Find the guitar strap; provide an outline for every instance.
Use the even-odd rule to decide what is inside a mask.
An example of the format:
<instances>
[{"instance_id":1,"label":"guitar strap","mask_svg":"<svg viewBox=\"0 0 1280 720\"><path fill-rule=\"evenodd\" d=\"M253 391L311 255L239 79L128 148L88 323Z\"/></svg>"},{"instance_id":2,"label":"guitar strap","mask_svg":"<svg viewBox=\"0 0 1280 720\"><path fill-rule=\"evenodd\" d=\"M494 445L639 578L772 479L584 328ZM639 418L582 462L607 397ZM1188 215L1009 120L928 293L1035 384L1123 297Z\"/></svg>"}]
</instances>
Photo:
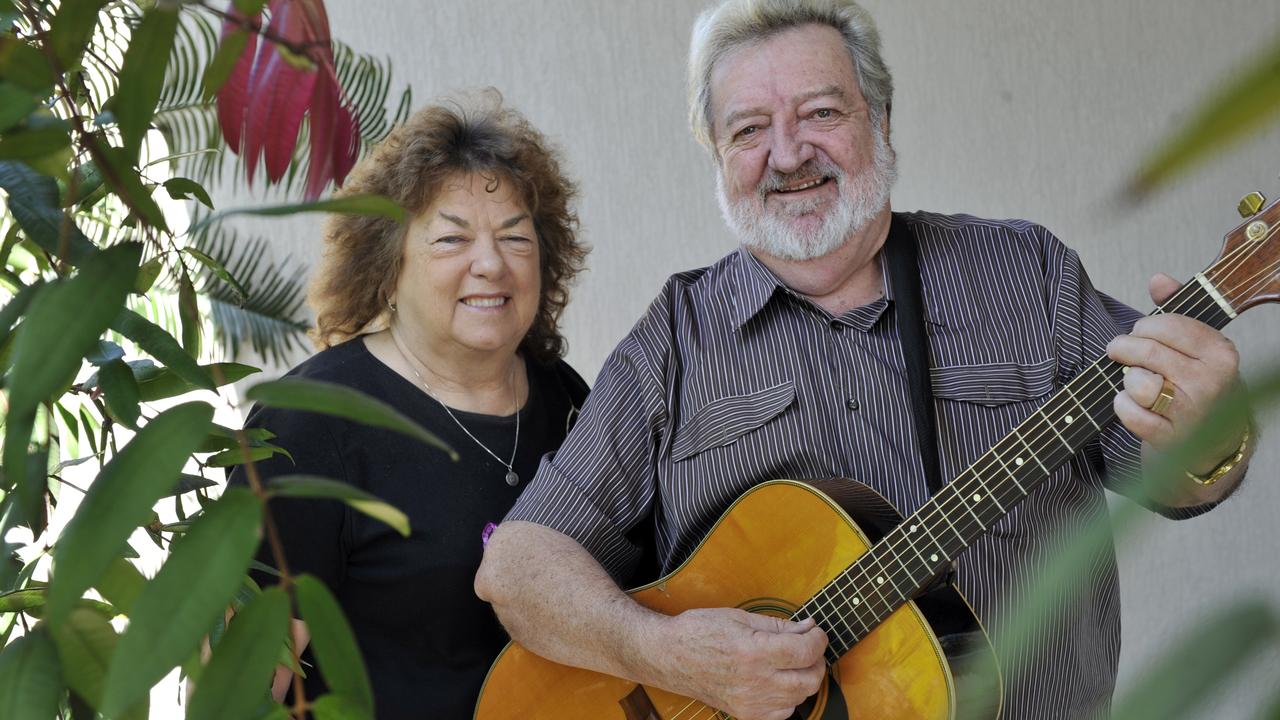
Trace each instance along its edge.
<instances>
[{"instance_id":1,"label":"guitar strap","mask_svg":"<svg viewBox=\"0 0 1280 720\"><path fill-rule=\"evenodd\" d=\"M914 426L921 451L926 482L931 494L936 494L942 487L934 404L929 368L929 358L916 239L908 223L896 213L892 215L890 230L883 249L894 294L894 305L904 356L910 391Z\"/></svg>"}]
</instances>

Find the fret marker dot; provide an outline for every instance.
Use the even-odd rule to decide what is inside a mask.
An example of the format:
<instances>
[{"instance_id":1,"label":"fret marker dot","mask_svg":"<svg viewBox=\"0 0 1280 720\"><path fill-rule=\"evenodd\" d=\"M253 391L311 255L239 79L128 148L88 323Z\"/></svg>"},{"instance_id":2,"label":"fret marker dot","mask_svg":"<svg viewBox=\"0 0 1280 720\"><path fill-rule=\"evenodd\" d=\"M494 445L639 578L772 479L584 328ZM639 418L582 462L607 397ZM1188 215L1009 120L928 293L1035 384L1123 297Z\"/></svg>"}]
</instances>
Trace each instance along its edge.
<instances>
[{"instance_id":1,"label":"fret marker dot","mask_svg":"<svg viewBox=\"0 0 1280 720\"><path fill-rule=\"evenodd\" d=\"M1073 422L1073 417L1070 415L1066 415L1064 418L1064 423L1069 424Z\"/></svg>"},{"instance_id":2,"label":"fret marker dot","mask_svg":"<svg viewBox=\"0 0 1280 720\"><path fill-rule=\"evenodd\" d=\"M930 561L933 562L937 562L938 560L938 555L934 554L930 556Z\"/></svg>"},{"instance_id":3,"label":"fret marker dot","mask_svg":"<svg viewBox=\"0 0 1280 720\"><path fill-rule=\"evenodd\" d=\"M860 602L860 598L856 597L852 598L851 603L854 605L858 605Z\"/></svg>"},{"instance_id":4,"label":"fret marker dot","mask_svg":"<svg viewBox=\"0 0 1280 720\"><path fill-rule=\"evenodd\" d=\"M882 585L885 581L884 577L878 577L877 579L877 583Z\"/></svg>"},{"instance_id":5,"label":"fret marker dot","mask_svg":"<svg viewBox=\"0 0 1280 720\"><path fill-rule=\"evenodd\" d=\"M980 493L975 493L972 498L975 503L981 501L982 497Z\"/></svg>"},{"instance_id":6,"label":"fret marker dot","mask_svg":"<svg viewBox=\"0 0 1280 720\"><path fill-rule=\"evenodd\" d=\"M909 532L912 533L916 532L917 528L917 526L913 524L909 526Z\"/></svg>"},{"instance_id":7,"label":"fret marker dot","mask_svg":"<svg viewBox=\"0 0 1280 720\"><path fill-rule=\"evenodd\" d=\"M1023 459L1019 457L1020 458L1015 458L1015 462L1014 460L1016 466L1020 466L1024 463Z\"/></svg>"}]
</instances>

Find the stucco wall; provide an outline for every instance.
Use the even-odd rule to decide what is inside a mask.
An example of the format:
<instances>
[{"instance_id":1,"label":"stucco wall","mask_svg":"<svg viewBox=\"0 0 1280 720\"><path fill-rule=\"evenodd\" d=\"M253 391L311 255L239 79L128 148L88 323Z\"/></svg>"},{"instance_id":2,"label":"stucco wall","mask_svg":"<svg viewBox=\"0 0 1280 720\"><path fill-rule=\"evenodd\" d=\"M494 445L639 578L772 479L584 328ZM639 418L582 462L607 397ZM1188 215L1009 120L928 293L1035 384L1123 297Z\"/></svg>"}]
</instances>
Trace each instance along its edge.
<instances>
[{"instance_id":1,"label":"stucco wall","mask_svg":"<svg viewBox=\"0 0 1280 720\"><path fill-rule=\"evenodd\" d=\"M1203 97L1280 30L1280 4L1272 0L1222 0L1212 3L1141 0L985 0L866 1L882 28L887 59L898 83L892 126L902 176L892 201L897 209L919 208L1038 220L1080 252L1097 286L1138 307L1149 308L1145 281L1156 270L1187 278L1214 258L1223 232L1236 224L1235 203L1249 189L1280 193L1280 126L1217 159L1141 207L1126 210L1115 203L1118 190L1141 157ZM494 84L541 129L560 142L582 190L581 214L585 236L595 248L567 315L571 362L591 379L612 347L644 309L667 274L708 263L734 246L715 209L710 162L685 129L684 64L688 30L702 3L659 0L644 3L578 0L438 2L328 0L334 34L358 49L391 57L396 83L411 82L417 105L457 88ZM1279 450L1266 438L1248 483L1227 505L1204 517L1181 523L1153 521L1120 549L1124 611L1123 683L1176 635L1224 605L1247 595L1263 595L1280 609L1279 534L1273 519L1280 505ZM1246 375L1280 358L1280 308L1272 306L1242 317L1229 331L1242 352ZM1205 707L1205 718L1255 718L1260 698L1275 691L1280 652L1273 652L1232 691ZM281 250L302 258L318 256L318 220L269 225ZM1274 436L1280 418L1273 409L1265 417Z\"/></svg>"}]
</instances>

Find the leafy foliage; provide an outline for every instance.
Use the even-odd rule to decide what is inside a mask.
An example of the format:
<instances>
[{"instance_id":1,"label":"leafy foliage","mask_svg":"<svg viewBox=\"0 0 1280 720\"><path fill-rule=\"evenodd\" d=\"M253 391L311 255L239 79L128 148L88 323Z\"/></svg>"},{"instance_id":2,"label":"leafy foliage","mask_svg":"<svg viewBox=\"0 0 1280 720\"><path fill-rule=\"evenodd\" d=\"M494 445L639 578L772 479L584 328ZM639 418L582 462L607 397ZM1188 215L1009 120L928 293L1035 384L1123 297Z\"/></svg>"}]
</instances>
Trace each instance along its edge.
<instances>
[{"instance_id":1,"label":"leafy foliage","mask_svg":"<svg viewBox=\"0 0 1280 720\"><path fill-rule=\"evenodd\" d=\"M276 361L302 344L302 277L292 263L269 261L265 240L239 237L205 212L195 233L175 233L163 204L185 202L213 209L206 184L224 163L221 135L203 83L217 40L203 5L114 0L0 2L0 287L0 372L6 397L0 475L0 537L9 537L0 550L0 718L91 717L146 718L151 687L177 666L197 685L196 717L245 717L263 708L263 681L276 661L300 667L284 640L294 579L283 573L280 587L262 592L246 575L260 540L265 500L273 493L325 498L351 504L408 532L402 514L370 495L317 477L268 490L256 481L251 461L283 452L266 429L236 430L214 423L211 393L259 371L245 364L200 361L215 349L232 356L243 342ZM387 84L385 66L362 64L348 52L366 84L357 106L375 128ZM271 215L315 210L400 212L382 199L355 199L336 204L274 205L261 211ZM133 563L140 540L173 551L155 577L147 580ZM363 664L354 644L326 641L327 663L364 678ZM250 487L220 492L218 467L247 462ZM205 636L215 644L207 671L198 654ZM226 628L223 610L242 607L243 617ZM347 708L351 701L333 696L317 709ZM403 430L430 443L439 441L414 425ZM356 716L370 716L369 696L360 696ZM276 716L302 716L306 699ZM109 621L122 614L130 621L121 635ZM189 166L191 177L173 177L173 166ZM159 139L168 140L168 155L158 160ZM326 617L342 613L320 601Z\"/></svg>"}]
</instances>

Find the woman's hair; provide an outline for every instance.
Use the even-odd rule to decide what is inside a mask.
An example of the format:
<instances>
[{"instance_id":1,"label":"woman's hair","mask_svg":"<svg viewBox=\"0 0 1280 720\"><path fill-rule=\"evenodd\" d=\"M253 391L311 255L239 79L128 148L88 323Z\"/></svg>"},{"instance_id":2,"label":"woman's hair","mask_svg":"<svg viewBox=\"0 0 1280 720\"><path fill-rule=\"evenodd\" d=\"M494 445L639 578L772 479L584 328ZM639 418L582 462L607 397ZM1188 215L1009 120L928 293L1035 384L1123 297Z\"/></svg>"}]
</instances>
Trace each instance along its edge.
<instances>
[{"instance_id":1,"label":"woman's hair","mask_svg":"<svg viewBox=\"0 0 1280 720\"><path fill-rule=\"evenodd\" d=\"M486 190L492 192L507 183L532 216L539 245L541 290L537 313L520 349L544 362L564 355L567 345L557 326L568 299L568 286L581 269L589 248L575 238L579 220L571 206L577 187L564 175L558 151L515 110L503 107L498 91L490 89L475 96L421 109L395 130L355 167L340 195L373 193L389 197L407 211L404 223L380 216L334 215L325 232L325 253L309 291L309 301L318 318L311 337L320 349L357 337L389 312L388 300L394 293L401 268L406 230L413 218L426 211L446 180L460 173L477 173L488 180Z\"/></svg>"}]
</instances>

